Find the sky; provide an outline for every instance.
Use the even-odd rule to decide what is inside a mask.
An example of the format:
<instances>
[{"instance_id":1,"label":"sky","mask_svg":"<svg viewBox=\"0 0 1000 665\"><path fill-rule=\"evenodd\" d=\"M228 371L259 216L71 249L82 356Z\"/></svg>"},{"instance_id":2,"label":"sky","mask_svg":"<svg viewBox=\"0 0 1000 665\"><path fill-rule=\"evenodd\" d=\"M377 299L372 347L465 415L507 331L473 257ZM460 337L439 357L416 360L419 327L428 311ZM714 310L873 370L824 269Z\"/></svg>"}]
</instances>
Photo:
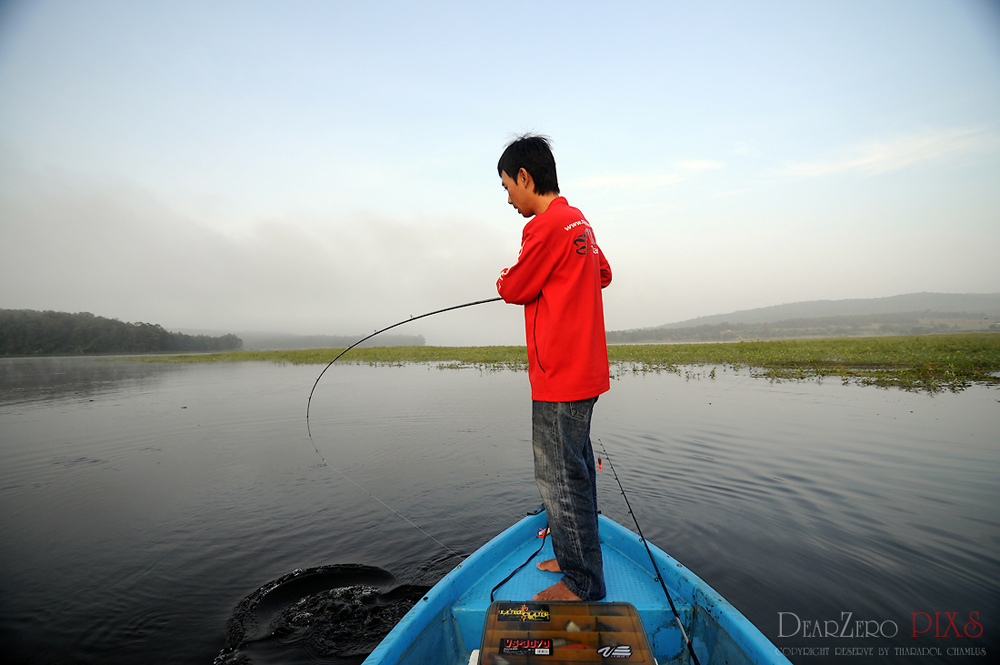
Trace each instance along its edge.
<instances>
[{"instance_id":1,"label":"sky","mask_svg":"<svg viewBox=\"0 0 1000 665\"><path fill-rule=\"evenodd\" d=\"M607 329L629 330L740 310L808 300L886 297L913 292L1000 293L1000 4L995 0L874 0L715 2L167 2L0 0L0 308L81 312L186 331L260 331L361 336L414 315L495 296L498 272L516 260L524 220L508 205L495 165L511 138L534 131L551 137L562 194L586 215L615 275L604 295ZM523 317L519 306L490 303L422 319L393 332L423 335L432 345L523 344Z\"/></svg>"}]
</instances>

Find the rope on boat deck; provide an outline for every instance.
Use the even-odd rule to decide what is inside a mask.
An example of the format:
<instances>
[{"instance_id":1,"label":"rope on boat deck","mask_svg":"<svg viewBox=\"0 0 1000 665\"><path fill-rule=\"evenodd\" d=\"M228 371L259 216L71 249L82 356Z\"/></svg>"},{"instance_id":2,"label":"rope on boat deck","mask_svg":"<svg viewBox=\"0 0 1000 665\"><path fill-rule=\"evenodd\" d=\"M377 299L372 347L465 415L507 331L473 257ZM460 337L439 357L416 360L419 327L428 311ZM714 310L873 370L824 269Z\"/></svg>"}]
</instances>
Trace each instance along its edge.
<instances>
[{"instance_id":1,"label":"rope on boat deck","mask_svg":"<svg viewBox=\"0 0 1000 665\"><path fill-rule=\"evenodd\" d=\"M640 539L646 550L654 569L656 576L667 599L675 620L680 630L695 665L700 665L691 640L688 636L682 621L666 586L665 581L652 554L648 543L643 535L636 516L632 509L624 488L618 476L612 461L602 440L598 439L610 467L624 499L629 513L632 517Z\"/></svg>"}]
</instances>

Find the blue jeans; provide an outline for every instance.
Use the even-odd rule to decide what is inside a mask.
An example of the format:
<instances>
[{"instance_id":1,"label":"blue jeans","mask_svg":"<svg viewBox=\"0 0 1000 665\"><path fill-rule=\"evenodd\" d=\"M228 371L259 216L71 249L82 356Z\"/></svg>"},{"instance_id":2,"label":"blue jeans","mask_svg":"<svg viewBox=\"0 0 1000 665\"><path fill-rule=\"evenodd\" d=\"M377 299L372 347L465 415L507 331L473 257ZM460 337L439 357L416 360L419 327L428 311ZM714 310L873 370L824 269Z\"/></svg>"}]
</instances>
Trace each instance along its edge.
<instances>
[{"instance_id":1,"label":"blue jeans","mask_svg":"<svg viewBox=\"0 0 1000 665\"><path fill-rule=\"evenodd\" d=\"M603 562L598 531L597 491L595 462L590 437L590 428L595 398L572 402L547 402L533 401L533 450L536 483L547 512L554 553L564 576L562 581L569 590L584 600L601 600L606 594L603 571Z\"/></svg>"}]
</instances>

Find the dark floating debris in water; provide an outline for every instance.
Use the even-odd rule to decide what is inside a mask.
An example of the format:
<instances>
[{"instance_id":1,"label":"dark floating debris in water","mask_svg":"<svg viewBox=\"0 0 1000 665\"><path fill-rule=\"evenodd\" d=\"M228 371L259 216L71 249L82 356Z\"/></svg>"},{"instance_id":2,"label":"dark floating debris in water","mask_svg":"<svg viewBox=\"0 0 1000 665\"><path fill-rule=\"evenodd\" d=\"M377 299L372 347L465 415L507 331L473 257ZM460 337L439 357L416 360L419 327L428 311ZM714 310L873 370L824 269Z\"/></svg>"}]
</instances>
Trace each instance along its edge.
<instances>
[{"instance_id":1,"label":"dark floating debris in water","mask_svg":"<svg viewBox=\"0 0 1000 665\"><path fill-rule=\"evenodd\" d=\"M402 585L394 588L395 579L391 573L377 567L349 564L296 570L261 587L238 603L226 627L226 646L215 659L215 665L261 665L267 663L300 663L359 664L403 616L430 588L424 586Z\"/></svg>"}]
</instances>

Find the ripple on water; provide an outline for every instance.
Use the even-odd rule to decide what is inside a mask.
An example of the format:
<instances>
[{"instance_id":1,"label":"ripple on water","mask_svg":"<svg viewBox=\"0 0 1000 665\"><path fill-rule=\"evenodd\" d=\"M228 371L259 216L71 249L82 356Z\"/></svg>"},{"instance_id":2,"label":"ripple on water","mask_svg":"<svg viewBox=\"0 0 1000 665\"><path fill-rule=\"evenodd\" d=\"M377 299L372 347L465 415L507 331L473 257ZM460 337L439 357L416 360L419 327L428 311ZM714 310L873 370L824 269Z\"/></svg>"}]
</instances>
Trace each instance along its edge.
<instances>
[{"instance_id":1,"label":"ripple on water","mask_svg":"<svg viewBox=\"0 0 1000 665\"><path fill-rule=\"evenodd\" d=\"M360 663L413 605L430 587L407 585L393 587L396 578L386 570L369 566L345 564L297 570L265 584L238 603L227 625L226 646L215 660L216 665L246 665L266 663L329 663L335 665Z\"/></svg>"}]
</instances>

